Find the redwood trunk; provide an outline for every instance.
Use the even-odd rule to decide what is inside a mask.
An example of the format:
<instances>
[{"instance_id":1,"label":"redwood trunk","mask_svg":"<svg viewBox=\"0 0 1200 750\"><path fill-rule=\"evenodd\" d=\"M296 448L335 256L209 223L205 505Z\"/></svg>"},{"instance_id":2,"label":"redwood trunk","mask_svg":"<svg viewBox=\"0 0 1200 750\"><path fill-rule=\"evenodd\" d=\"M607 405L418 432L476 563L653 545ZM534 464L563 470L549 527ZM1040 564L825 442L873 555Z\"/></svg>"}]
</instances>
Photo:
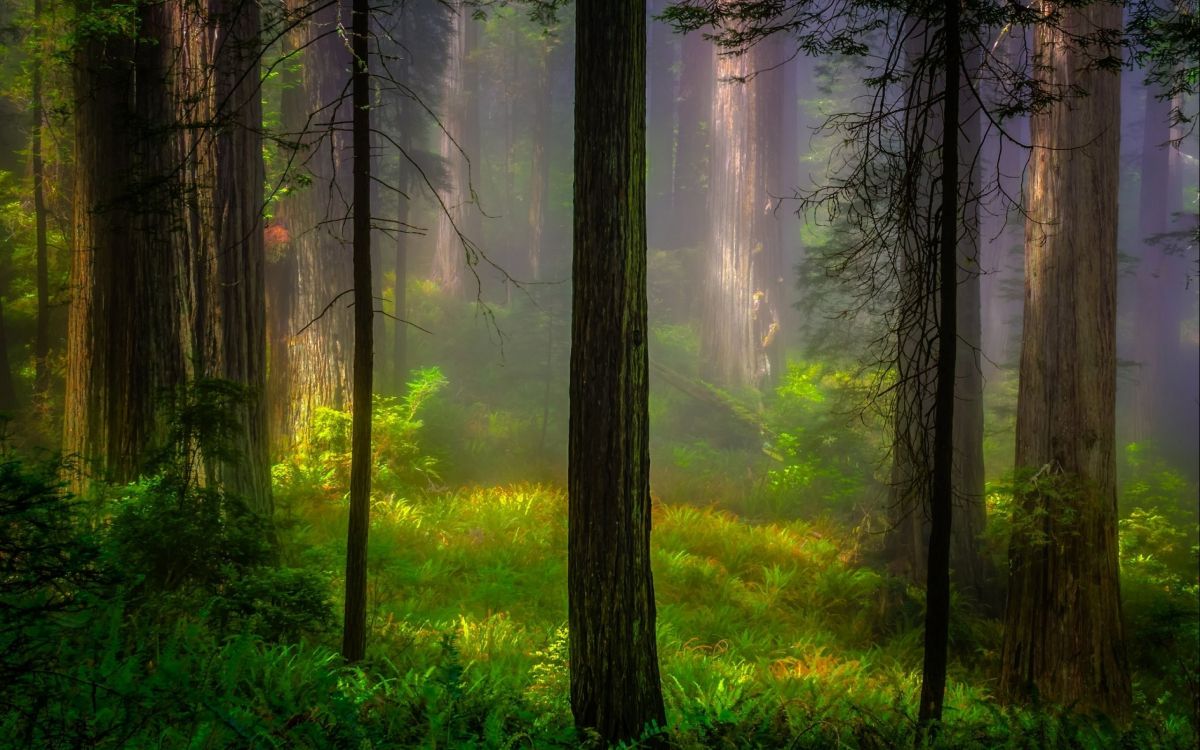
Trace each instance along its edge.
<instances>
[{"instance_id":1,"label":"redwood trunk","mask_svg":"<svg viewBox=\"0 0 1200 750\"><path fill-rule=\"evenodd\" d=\"M651 721L663 725L665 718L656 647L655 608L650 559L651 504L649 491L645 172L645 3L579 0L576 19L573 310L570 390L568 571L571 705L577 727L594 730L609 744L637 739Z\"/></svg>"},{"instance_id":2,"label":"redwood trunk","mask_svg":"<svg viewBox=\"0 0 1200 750\"><path fill-rule=\"evenodd\" d=\"M1032 118L1033 159L1029 171L1024 318L1016 440L1016 467L1032 474L1018 495L1010 554L1010 575L999 693L1010 701L1040 700L1119 717L1130 711L1131 687L1124 642L1118 574L1114 439L1117 219L1120 120L1119 73L1090 65L1094 50L1081 51L1053 29L1040 25L1035 32L1036 75L1055 86L1080 87L1089 94L1053 104ZM1063 25L1078 34L1121 27L1121 8L1098 2L1083 8L1063 8Z\"/></svg>"}]
</instances>

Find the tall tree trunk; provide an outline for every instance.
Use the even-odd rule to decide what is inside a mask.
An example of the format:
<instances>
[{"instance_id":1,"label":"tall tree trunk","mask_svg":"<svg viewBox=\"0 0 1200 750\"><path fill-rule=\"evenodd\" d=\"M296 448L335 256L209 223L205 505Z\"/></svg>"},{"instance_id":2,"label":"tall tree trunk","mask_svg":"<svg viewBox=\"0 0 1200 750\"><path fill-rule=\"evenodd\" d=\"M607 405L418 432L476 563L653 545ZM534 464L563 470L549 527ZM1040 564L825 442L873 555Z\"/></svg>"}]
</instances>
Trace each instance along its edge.
<instances>
[{"instance_id":1,"label":"tall tree trunk","mask_svg":"<svg viewBox=\"0 0 1200 750\"><path fill-rule=\"evenodd\" d=\"M7 280L9 276L9 258L11 251L5 246L0 257L0 290L0 413L14 410L17 404L17 400L10 362L6 323L4 316L3 298L7 290Z\"/></svg>"},{"instance_id":2,"label":"tall tree trunk","mask_svg":"<svg viewBox=\"0 0 1200 750\"><path fill-rule=\"evenodd\" d=\"M455 296L464 296L473 291L474 277L468 283L468 266L477 260L473 251L464 246L464 238L470 242L478 242L480 235L479 216L472 192L478 169L472 167L479 158L478 67L470 58L476 45L478 25L466 7L453 6L449 10L453 17L443 87L443 98L440 140L442 157L446 160L447 182L441 197L444 206L439 206L431 277L445 293Z\"/></svg>"},{"instance_id":3,"label":"tall tree trunk","mask_svg":"<svg viewBox=\"0 0 1200 750\"><path fill-rule=\"evenodd\" d=\"M162 435L160 408L164 391L172 391L184 382L181 311L183 273L178 263L178 190L165 176L173 160L170 132L174 130L166 90L167 65L173 49L166 9L162 6L140 6L138 38L152 41L140 44L124 35L103 36L84 34L75 51L75 247L71 274L73 291L68 324L68 364L64 426L64 452L79 465L72 483L81 490L91 478L121 482L135 478Z\"/></svg>"},{"instance_id":4,"label":"tall tree trunk","mask_svg":"<svg viewBox=\"0 0 1200 750\"><path fill-rule=\"evenodd\" d=\"M272 512L266 394L265 246L261 215L263 202L262 111L259 80L261 50L259 5L225 0L208 0L207 15L193 32L194 36L213 39L205 70L196 71L201 89L196 95L211 96L212 121L205 123L203 150L211 180L211 194L200 196L210 239L195 255L203 266L196 308L204 313L195 347L204 375L231 381L247 387L247 402L238 405L231 460L217 461L213 468L214 477L226 490L240 494L257 513L269 517Z\"/></svg>"},{"instance_id":5,"label":"tall tree trunk","mask_svg":"<svg viewBox=\"0 0 1200 750\"><path fill-rule=\"evenodd\" d=\"M291 33L290 48L303 50L303 85L284 91L281 114L286 137L296 144L293 169L309 178L292 186L294 192L279 202L274 222L280 236L288 237L274 254L271 285L281 310L272 312L271 339L287 345L272 347L272 419L271 432L286 444L306 435L317 408L345 409L350 406L350 351L353 338L352 285L349 227L351 184L350 138L345 128L335 125L351 120L351 105L343 93L350 69L350 56L337 30L338 20L348 14L348 0L321 8Z\"/></svg>"},{"instance_id":6,"label":"tall tree trunk","mask_svg":"<svg viewBox=\"0 0 1200 750\"><path fill-rule=\"evenodd\" d=\"M677 51L677 40L669 25L652 19L666 7L664 0L649 0L647 64L648 68L647 105L647 158L648 162L647 203L648 245L656 248L663 247L667 240L671 222L669 210L671 206L674 166L675 123L674 125L676 85L673 72Z\"/></svg>"},{"instance_id":7,"label":"tall tree trunk","mask_svg":"<svg viewBox=\"0 0 1200 750\"><path fill-rule=\"evenodd\" d=\"M533 281L541 281L545 222L545 207L549 178L549 160L546 153L546 141L548 136L552 90L550 66L552 53L549 43L544 49L538 65L535 97L535 108L532 118L531 141L531 156L528 216L528 252L529 278Z\"/></svg>"},{"instance_id":8,"label":"tall tree trunk","mask_svg":"<svg viewBox=\"0 0 1200 750\"><path fill-rule=\"evenodd\" d=\"M656 645L655 608L650 559L651 508L649 490L645 179L645 1L610 3L599 0L581 0L576 5L574 253L569 443L568 571L571 705L577 727L596 730L607 743L637 739L650 722L665 723Z\"/></svg>"},{"instance_id":9,"label":"tall tree trunk","mask_svg":"<svg viewBox=\"0 0 1200 750\"><path fill-rule=\"evenodd\" d=\"M37 315L34 349L35 371L34 398L43 407L48 396L50 383L49 366L49 285L46 206L45 201L45 178L42 129L43 119L43 95L41 47L42 0L34 0L34 30L38 59L34 60L32 75L32 115L31 152L35 222Z\"/></svg>"},{"instance_id":10,"label":"tall tree trunk","mask_svg":"<svg viewBox=\"0 0 1200 750\"><path fill-rule=\"evenodd\" d=\"M930 531L927 573L924 647L919 722L926 727L941 721L946 681L950 611L950 572L954 494L956 373L958 368L958 318L957 303L960 207L959 198L959 130L960 68L962 61L959 0L946 0L943 12L943 102L940 119L941 129L939 227L937 239L938 321L933 460L929 502L930 512Z\"/></svg>"},{"instance_id":11,"label":"tall tree trunk","mask_svg":"<svg viewBox=\"0 0 1200 750\"><path fill-rule=\"evenodd\" d=\"M695 247L701 245L705 238L709 141L711 136L711 129L713 86L713 43L703 38L701 32L693 32L684 37L681 44L681 73L678 84L676 121L678 126L673 173L672 198L672 242L677 247Z\"/></svg>"},{"instance_id":12,"label":"tall tree trunk","mask_svg":"<svg viewBox=\"0 0 1200 750\"><path fill-rule=\"evenodd\" d=\"M769 387L780 374L779 324L783 299L781 237L772 195L779 192L773 181L778 179L776 155L781 114L778 89L782 77L778 70L765 70L777 62L778 43L767 39L741 56L713 53L715 90L713 95L709 192L710 245L707 251L701 345L702 376L728 387Z\"/></svg>"},{"instance_id":13,"label":"tall tree trunk","mask_svg":"<svg viewBox=\"0 0 1200 750\"><path fill-rule=\"evenodd\" d=\"M366 649L367 553L372 462L371 439L373 357L373 316L371 253L371 160L369 50L369 0L353 0L351 42L353 59L352 90L353 210L354 339L354 365L350 510L347 543L346 581L342 655L348 662L355 662L364 658Z\"/></svg>"},{"instance_id":14,"label":"tall tree trunk","mask_svg":"<svg viewBox=\"0 0 1200 750\"><path fill-rule=\"evenodd\" d=\"M1016 467L1032 473L1018 493L1010 555L1010 577L1001 662L1000 694L1010 701L1035 699L1120 717L1130 711L1131 689L1124 639L1118 578L1114 440L1116 239L1120 117L1119 73L1091 65L1097 50L1082 50L1045 24L1035 30L1036 75L1050 86L1080 88L1089 94L1053 104L1032 118L1033 159L1029 174L1024 321L1016 438ZM1121 28L1121 8L1096 2L1083 8L1060 8L1063 28L1078 34Z\"/></svg>"},{"instance_id":15,"label":"tall tree trunk","mask_svg":"<svg viewBox=\"0 0 1200 750\"><path fill-rule=\"evenodd\" d=\"M982 554L979 538L985 524L983 445L983 383L980 351L981 327L980 268L979 257L980 113L965 117L958 128L959 214L963 224L957 231L957 280L956 328L957 336L953 434L954 452L953 489L956 520L951 535L951 567L956 586L984 604L994 604L991 573ZM906 303L932 317L926 322L915 321L901 338L902 407L895 413L892 479L889 495L890 528L887 543L890 569L916 583L924 582L928 575L930 516L924 505L924 477L933 471L933 459L927 441L929 431L922 418L936 402L934 394L938 360L920 340L927 336L939 306L920 302L928 285L918 262L913 264L915 271L905 270ZM958 112L969 112L975 108L970 87L959 87ZM982 53L977 47L964 54L967 70L976 70Z\"/></svg>"}]
</instances>

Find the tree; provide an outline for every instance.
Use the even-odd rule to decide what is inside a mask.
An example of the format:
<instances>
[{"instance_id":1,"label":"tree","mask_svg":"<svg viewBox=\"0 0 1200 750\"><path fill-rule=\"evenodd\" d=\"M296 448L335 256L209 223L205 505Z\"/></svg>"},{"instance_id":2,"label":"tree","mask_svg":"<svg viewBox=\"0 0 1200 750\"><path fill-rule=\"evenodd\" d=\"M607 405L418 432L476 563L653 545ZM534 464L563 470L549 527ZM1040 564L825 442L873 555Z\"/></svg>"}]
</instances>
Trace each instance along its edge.
<instances>
[{"instance_id":1,"label":"tree","mask_svg":"<svg viewBox=\"0 0 1200 750\"><path fill-rule=\"evenodd\" d=\"M31 77L32 118L30 155L32 173L35 222L37 316L34 349L35 371L35 398L44 404L48 394L50 383L49 371L50 323L49 298L49 262L47 236L47 211L45 201L45 174L43 154L43 93L42 60L37 58L32 66ZM41 40L42 0L34 0L33 15L35 50L40 51L36 46Z\"/></svg>"},{"instance_id":2,"label":"tree","mask_svg":"<svg viewBox=\"0 0 1200 750\"><path fill-rule=\"evenodd\" d=\"M1041 25L1034 31L1035 77L1048 86L1088 92L1054 103L1031 118L1033 153L1027 189L1025 304L1016 439L1016 466L1028 472L1018 491L1010 556L1010 579L1001 664L1000 693L1010 701L1037 699L1118 716L1129 712L1131 693L1119 594L1114 441L1115 415L1116 238L1120 114L1118 70L1107 56L1123 19L1120 6L1094 2L1084 7L1049 5L1042 12L1059 16L1058 25ZM1107 44L1085 48L1069 35L1094 34L1108 34Z\"/></svg>"},{"instance_id":3,"label":"tree","mask_svg":"<svg viewBox=\"0 0 1200 750\"><path fill-rule=\"evenodd\" d=\"M477 259L472 241L479 236L478 212L475 205L471 160L479 154L479 125L477 97L479 76L477 67L471 58L477 44L478 24L466 6L452 5L445 10L453 17L443 82L441 132L441 154L446 164L446 187L435 233L435 247L431 277L444 292L456 296L467 294L467 272Z\"/></svg>"},{"instance_id":4,"label":"tree","mask_svg":"<svg viewBox=\"0 0 1200 750\"><path fill-rule=\"evenodd\" d=\"M702 376L728 387L770 386L782 368L779 330L783 303L782 231L774 211L776 196L780 195L778 149L780 137L782 72L769 69L783 60L778 40L765 40L744 54L730 54L713 48L713 83L709 193L709 246L706 250L701 347Z\"/></svg>"},{"instance_id":5,"label":"tree","mask_svg":"<svg viewBox=\"0 0 1200 750\"><path fill-rule=\"evenodd\" d=\"M675 151L672 192L672 239L675 246L685 247L700 245L705 235L705 210L707 199L707 157L710 129L705 125L711 121L713 86L713 44L699 33L688 33L681 42L681 71L678 84L676 120L678 124Z\"/></svg>"},{"instance_id":6,"label":"tree","mask_svg":"<svg viewBox=\"0 0 1200 750\"><path fill-rule=\"evenodd\" d=\"M651 508L649 490L645 179L645 80L646 22L644 1L608 2L580 0L576 8L574 252L568 484L569 502L568 560L570 695L576 726L597 731L607 743L638 738L652 722L661 726L665 719L656 649L655 606L650 561Z\"/></svg>"},{"instance_id":7,"label":"tree","mask_svg":"<svg viewBox=\"0 0 1200 750\"><path fill-rule=\"evenodd\" d=\"M338 35L341 2L310 6L299 0L289 3L290 24L284 39L284 54L296 63L282 68L289 79L283 88L281 103L282 132L278 136L288 161L280 200L272 224L273 247L269 271L270 409L271 432L283 445L304 437L318 408L344 409L351 405L351 343L353 339L353 314L345 299L352 289L352 271L345 261L350 241L346 231L351 209L351 147L348 129L337 124L351 120L349 98L344 94L351 62L346 44Z\"/></svg>"},{"instance_id":8,"label":"tree","mask_svg":"<svg viewBox=\"0 0 1200 750\"><path fill-rule=\"evenodd\" d=\"M97 477L110 481L131 481L154 459L163 438L163 406L194 379L219 378L244 386L248 397L236 408L234 444L228 454L203 456L205 481L241 495L261 515L271 510L263 401L264 298L263 287L261 112L258 95L259 21L257 6L226 7L215 1L202 8L174 1L137 7L138 35L102 25L113 8L99 8L77 19L76 104L75 256L72 271L73 295L69 325L65 449Z\"/></svg>"},{"instance_id":9,"label":"tree","mask_svg":"<svg viewBox=\"0 0 1200 750\"><path fill-rule=\"evenodd\" d=\"M351 79L353 187L354 361L350 511L347 541L346 583L342 655L349 663L361 660L366 654L367 554L372 463L371 442L373 355L373 312L371 254L371 152L369 45L370 23L370 0L352 0L351 50L354 65Z\"/></svg>"}]
</instances>

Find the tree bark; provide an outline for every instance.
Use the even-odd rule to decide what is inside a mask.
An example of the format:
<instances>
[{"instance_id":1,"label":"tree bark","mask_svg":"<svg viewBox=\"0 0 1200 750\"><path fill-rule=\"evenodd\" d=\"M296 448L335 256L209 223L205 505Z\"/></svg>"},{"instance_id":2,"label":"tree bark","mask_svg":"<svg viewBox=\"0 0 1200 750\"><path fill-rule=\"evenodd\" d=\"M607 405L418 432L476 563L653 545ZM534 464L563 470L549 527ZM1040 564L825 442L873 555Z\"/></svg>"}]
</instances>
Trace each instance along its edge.
<instances>
[{"instance_id":1,"label":"tree bark","mask_svg":"<svg viewBox=\"0 0 1200 750\"><path fill-rule=\"evenodd\" d=\"M49 327L50 321L49 300L47 226L45 198L45 178L42 129L43 119L43 86L40 54L42 4L41 0L34 0L33 17L35 39L38 43L38 59L34 60L31 85L32 110L31 157L35 222L37 315L34 348L35 374L34 390L36 402L43 408L48 397L50 384L49 365Z\"/></svg>"},{"instance_id":2,"label":"tree bark","mask_svg":"<svg viewBox=\"0 0 1200 750\"><path fill-rule=\"evenodd\" d=\"M0 413L10 412L16 408L17 400L12 374L6 324L4 314L3 298L7 290L6 282L9 276L9 262L10 250L5 246L0 257L0 283Z\"/></svg>"},{"instance_id":3,"label":"tree bark","mask_svg":"<svg viewBox=\"0 0 1200 750\"><path fill-rule=\"evenodd\" d=\"M351 40L353 60L352 89L353 211L354 336L354 367L349 526L347 540L346 582L342 655L349 662L359 661L365 656L366 640L367 570L367 551L372 463L371 440L373 358L373 313L371 255L371 159L369 49L370 0L353 0Z\"/></svg>"},{"instance_id":4,"label":"tree bark","mask_svg":"<svg viewBox=\"0 0 1200 750\"><path fill-rule=\"evenodd\" d=\"M478 26L466 7L451 7L452 28L444 78L440 147L447 171L446 187L442 195L444 210L439 205L431 279L447 294L461 298L470 293L474 278L468 283L468 266L477 260L464 244L464 237L471 242L478 241L480 234L479 217L472 193L476 170L472 169L473 160L479 157L478 78L477 66L470 58L477 44Z\"/></svg>"},{"instance_id":5,"label":"tree bark","mask_svg":"<svg viewBox=\"0 0 1200 750\"><path fill-rule=\"evenodd\" d=\"M608 743L637 739L651 722L663 725L665 717L657 657L654 596L650 559L651 508L649 490L645 179L645 0L616 3L582 0L576 5L574 254L568 481L569 499L568 569L571 705L577 727L594 730Z\"/></svg>"},{"instance_id":6,"label":"tree bark","mask_svg":"<svg viewBox=\"0 0 1200 750\"><path fill-rule=\"evenodd\" d=\"M960 68L962 61L959 0L945 0L942 29L943 61L942 79L944 96L941 117L940 227L937 240L938 284L938 324L933 459L930 499L930 532L927 574L923 664L919 722L926 727L941 721L946 681L950 611L950 561L954 492L956 371L958 367L958 319L957 303L960 205L959 200L959 104Z\"/></svg>"},{"instance_id":7,"label":"tree bark","mask_svg":"<svg viewBox=\"0 0 1200 750\"><path fill-rule=\"evenodd\" d=\"M681 44L681 73L678 84L676 120L679 124L675 150L672 192L672 241L676 247L696 247L704 241L706 225L708 157L710 130L706 125L711 122L713 89L713 44L704 38L699 31L685 35Z\"/></svg>"},{"instance_id":8,"label":"tree bark","mask_svg":"<svg viewBox=\"0 0 1200 750\"><path fill-rule=\"evenodd\" d=\"M776 158L781 113L779 90L782 76L778 70L765 70L777 62L778 41L764 40L742 56L722 55L713 50L714 71L709 192L710 245L707 251L702 318L701 357L703 377L726 387L768 387L781 375L780 308L784 303L781 235L772 195L778 195Z\"/></svg>"},{"instance_id":9,"label":"tree bark","mask_svg":"<svg viewBox=\"0 0 1200 750\"><path fill-rule=\"evenodd\" d=\"M344 91L351 64L349 52L337 31L338 20L349 15L348 0L317 9L312 17L297 26L286 43L302 51L302 85L284 91L281 107L285 136L295 143L292 169L307 177L307 185L293 181L293 193L280 201L273 223L287 239L275 250L270 284L280 308L271 314L272 363L271 431L285 446L307 435L314 413L322 407L344 409L351 406L350 353L353 336L353 315L348 296L352 290L352 264L347 262L350 247L351 145L347 129L334 126L352 119L350 102Z\"/></svg>"},{"instance_id":10,"label":"tree bark","mask_svg":"<svg viewBox=\"0 0 1200 750\"><path fill-rule=\"evenodd\" d=\"M1089 94L1054 103L1031 119L1034 154L1029 173L1024 318L1016 440L1016 467L1032 474L1019 488L1010 553L1010 577L1001 662L1000 694L1009 701L1039 700L1114 716L1125 716L1130 709L1131 687L1124 641L1118 574L1114 440L1115 406L1116 246L1120 116L1119 73L1093 67L1094 49L1082 50L1044 24L1035 31L1036 74L1050 86L1079 87ZM1098 2L1083 8L1062 8L1062 26L1078 34L1121 27L1121 7Z\"/></svg>"}]
</instances>

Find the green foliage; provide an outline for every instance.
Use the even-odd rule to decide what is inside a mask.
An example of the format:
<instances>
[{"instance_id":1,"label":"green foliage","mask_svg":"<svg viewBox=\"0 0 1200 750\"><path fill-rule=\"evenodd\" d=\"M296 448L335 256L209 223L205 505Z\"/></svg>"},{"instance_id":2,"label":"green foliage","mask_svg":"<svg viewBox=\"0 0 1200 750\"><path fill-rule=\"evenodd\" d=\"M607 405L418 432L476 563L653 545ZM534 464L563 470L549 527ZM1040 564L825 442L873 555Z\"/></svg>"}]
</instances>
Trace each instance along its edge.
<instances>
[{"instance_id":1,"label":"green foliage","mask_svg":"<svg viewBox=\"0 0 1200 750\"><path fill-rule=\"evenodd\" d=\"M437 459L424 451L419 439L425 422L417 416L448 383L438 368L416 370L404 396L398 398L375 395L373 404L372 423L373 491L376 496L394 497L409 494L438 480ZM350 483L352 413L324 407L317 409L305 438L291 458L273 469L276 488L286 499L314 490L326 496L344 497Z\"/></svg>"}]
</instances>

